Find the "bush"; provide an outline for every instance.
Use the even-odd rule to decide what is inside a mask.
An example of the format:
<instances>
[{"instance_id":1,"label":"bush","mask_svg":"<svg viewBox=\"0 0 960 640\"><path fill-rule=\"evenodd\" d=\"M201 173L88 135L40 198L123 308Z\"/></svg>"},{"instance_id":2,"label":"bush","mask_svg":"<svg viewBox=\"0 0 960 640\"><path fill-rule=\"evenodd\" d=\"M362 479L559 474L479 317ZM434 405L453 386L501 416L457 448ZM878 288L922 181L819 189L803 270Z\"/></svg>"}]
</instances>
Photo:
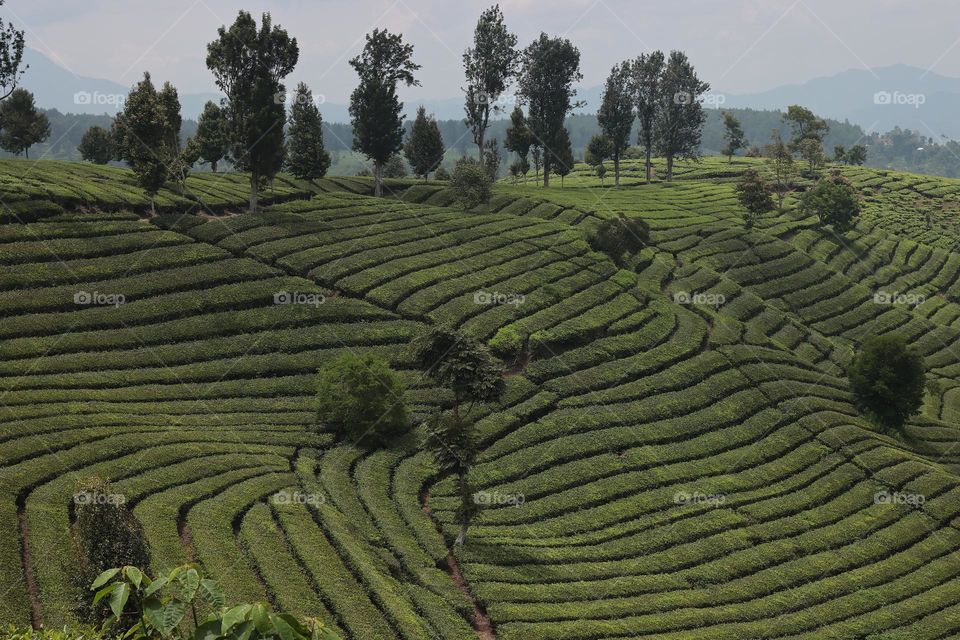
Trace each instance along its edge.
<instances>
[{"instance_id":1,"label":"bush","mask_svg":"<svg viewBox=\"0 0 960 640\"><path fill-rule=\"evenodd\" d=\"M898 428L903 426L907 419L922 407L925 388L925 370L922 358L918 353L908 347L904 338L894 333L882 336L872 336L865 340L849 371L851 387L858 406L888 428Z\"/></svg>"},{"instance_id":2,"label":"bush","mask_svg":"<svg viewBox=\"0 0 960 640\"><path fill-rule=\"evenodd\" d=\"M512 357L518 355L522 350L524 346L524 339L522 335L512 327L503 327L497 331L496 335L490 340L488 344L492 351L499 355Z\"/></svg>"},{"instance_id":3,"label":"bush","mask_svg":"<svg viewBox=\"0 0 960 640\"><path fill-rule=\"evenodd\" d=\"M317 392L318 402L318 420L344 437L354 441L375 446L382 445L391 437L405 431L409 423L406 409L403 399L403 388L396 374L385 361L371 354L359 355L347 353L326 363L319 371Z\"/></svg>"},{"instance_id":4,"label":"bush","mask_svg":"<svg viewBox=\"0 0 960 640\"><path fill-rule=\"evenodd\" d=\"M0 629L0 640L98 640L104 637L100 632L91 628L72 628L53 629L43 628L36 630L29 628L20 628L13 626Z\"/></svg>"},{"instance_id":5,"label":"bush","mask_svg":"<svg viewBox=\"0 0 960 640\"><path fill-rule=\"evenodd\" d=\"M776 207L772 195L772 190L759 172L753 168L745 170L735 187L739 203L747 213L745 220L747 228L751 228L759 215L772 211Z\"/></svg>"},{"instance_id":6,"label":"bush","mask_svg":"<svg viewBox=\"0 0 960 640\"><path fill-rule=\"evenodd\" d=\"M835 232L843 233L852 228L861 210L861 205L855 188L837 171L833 171L830 175L822 179L811 189L803 194L800 199L800 211L806 215L816 215L819 221L820 226L832 225Z\"/></svg>"},{"instance_id":7,"label":"bush","mask_svg":"<svg viewBox=\"0 0 960 640\"><path fill-rule=\"evenodd\" d=\"M628 218L621 216L605 220L589 238L589 243L595 250L607 254L618 267L623 267L628 257L637 253L649 242L649 227L641 218Z\"/></svg>"},{"instance_id":8,"label":"bush","mask_svg":"<svg viewBox=\"0 0 960 640\"><path fill-rule=\"evenodd\" d=\"M439 166L434 173L434 179L440 181L450 181L450 173L444 167Z\"/></svg>"},{"instance_id":9,"label":"bush","mask_svg":"<svg viewBox=\"0 0 960 640\"><path fill-rule=\"evenodd\" d=\"M492 192L490 179L485 168L476 161L470 158L461 158L456 165L450 182L455 194L456 200L460 206L467 210L489 202Z\"/></svg>"}]
</instances>

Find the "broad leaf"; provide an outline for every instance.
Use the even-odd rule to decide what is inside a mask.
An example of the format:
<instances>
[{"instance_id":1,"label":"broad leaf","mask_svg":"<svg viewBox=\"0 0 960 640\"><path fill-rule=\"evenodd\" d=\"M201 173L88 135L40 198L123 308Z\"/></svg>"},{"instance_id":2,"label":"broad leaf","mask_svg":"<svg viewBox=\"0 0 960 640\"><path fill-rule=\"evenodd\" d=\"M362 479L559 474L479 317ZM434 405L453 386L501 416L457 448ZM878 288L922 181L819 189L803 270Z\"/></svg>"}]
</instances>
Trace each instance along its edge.
<instances>
[{"instance_id":1,"label":"broad leaf","mask_svg":"<svg viewBox=\"0 0 960 640\"><path fill-rule=\"evenodd\" d=\"M144 574L139 568L132 566L123 567L126 576L135 587L139 589L144 578Z\"/></svg>"},{"instance_id":2,"label":"broad leaf","mask_svg":"<svg viewBox=\"0 0 960 640\"><path fill-rule=\"evenodd\" d=\"M225 613L222 618L222 632L225 634L229 632L234 626L246 620L247 616L253 606L249 604L243 604L232 608Z\"/></svg>"},{"instance_id":3,"label":"broad leaf","mask_svg":"<svg viewBox=\"0 0 960 640\"><path fill-rule=\"evenodd\" d=\"M94 605L111 593L117 588L120 583L113 583L98 591L94 597L93 602Z\"/></svg>"},{"instance_id":4,"label":"broad leaf","mask_svg":"<svg viewBox=\"0 0 960 640\"><path fill-rule=\"evenodd\" d=\"M262 635L268 634L272 627L269 612L266 606L261 603L257 603L252 606L251 613L251 619L257 630Z\"/></svg>"},{"instance_id":5,"label":"broad leaf","mask_svg":"<svg viewBox=\"0 0 960 640\"><path fill-rule=\"evenodd\" d=\"M155 580L145 589L144 593L144 597L149 597L168 584L168 579L162 576Z\"/></svg>"},{"instance_id":6,"label":"broad leaf","mask_svg":"<svg viewBox=\"0 0 960 640\"><path fill-rule=\"evenodd\" d=\"M179 601L172 601L165 606L163 610L163 619L162 634L166 637L170 635L179 625L183 619L186 611L186 604Z\"/></svg>"},{"instance_id":7,"label":"broad leaf","mask_svg":"<svg viewBox=\"0 0 960 640\"><path fill-rule=\"evenodd\" d=\"M200 581L198 591L203 599L217 609L222 608L225 604L225 598L217 582L212 579L204 579Z\"/></svg>"},{"instance_id":8,"label":"broad leaf","mask_svg":"<svg viewBox=\"0 0 960 640\"><path fill-rule=\"evenodd\" d=\"M92 590L97 590L120 572L120 568L113 568L103 572L95 579L90 588Z\"/></svg>"},{"instance_id":9,"label":"broad leaf","mask_svg":"<svg viewBox=\"0 0 960 640\"><path fill-rule=\"evenodd\" d=\"M112 592L110 596L109 603L111 610L118 619L122 614L130 594L130 584L123 582L125 583L117 583L117 587Z\"/></svg>"},{"instance_id":10,"label":"broad leaf","mask_svg":"<svg viewBox=\"0 0 960 640\"><path fill-rule=\"evenodd\" d=\"M193 640L216 640L225 635L221 633L221 621L218 619L212 619L200 625L195 631L193 635Z\"/></svg>"},{"instance_id":11,"label":"broad leaf","mask_svg":"<svg viewBox=\"0 0 960 640\"><path fill-rule=\"evenodd\" d=\"M270 621L277 634L283 640L294 640L301 637L300 634L297 634L292 626L287 623L284 619L277 615L269 614Z\"/></svg>"},{"instance_id":12,"label":"broad leaf","mask_svg":"<svg viewBox=\"0 0 960 640\"><path fill-rule=\"evenodd\" d=\"M200 577L198 571L194 568L190 568L178 576L182 589L181 599L186 602L192 602L200 585Z\"/></svg>"}]
</instances>

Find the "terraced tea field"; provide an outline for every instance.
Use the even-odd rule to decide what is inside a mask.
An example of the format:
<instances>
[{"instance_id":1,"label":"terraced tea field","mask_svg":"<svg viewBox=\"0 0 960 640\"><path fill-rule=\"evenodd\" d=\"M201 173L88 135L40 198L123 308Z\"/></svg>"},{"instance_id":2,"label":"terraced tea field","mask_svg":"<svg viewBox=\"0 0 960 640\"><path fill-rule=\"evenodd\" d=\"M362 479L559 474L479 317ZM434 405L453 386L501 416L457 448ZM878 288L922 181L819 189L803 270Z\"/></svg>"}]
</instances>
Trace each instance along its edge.
<instances>
[{"instance_id":1,"label":"terraced tea field","mask_svg":"<svg viewBox=\"0 0 960 640\"><path fill-rule=\"evenodd\" d=\"M460 212L444 183L393 182L390 198L374 199L368 180L335 178L308 184L279 177L262 213L235 215L245 199L243 175L193 175L183 193L165 189L153 219L126 171L50 162L0 161L0 528L0 622L58 627L72 622L80 591L70 578L72 501L77 482L95 474L110 479L144 525L157 571L194 559L221 582L233 602L261 600L330 622L345 639L446 639L494 636L504 640L738 639L750 638L910 640L960 637L960 182L858 168L843 169L865 197L865 213L854 231L839 239L796 213L793 200L746 231L731 183L752 161L708 160L678 167L676 182L644 185L641 166L627 162L623 189L604 188L585 166L548 190L503 181L488 207ZM414 370L407 344L433 324L456 325L495 345L519 340L522 354L509 362L508 391L500 405L478 408L482 451L472 477L487 504L471 529L469 543L451 555L457 491L420 446L420 427L387 448L371 451L340 441L315 420L315 369L344 351L380 353L401 374L415 419L452 400ZM844 371L864 336L893 331L905 335L924 357L931 382L923 410L897 439L880 433L854 408ZM603 219L622 214L646 220L652 239L632 270L619 269L584 240Z\"/></svg>"}]
</instances>

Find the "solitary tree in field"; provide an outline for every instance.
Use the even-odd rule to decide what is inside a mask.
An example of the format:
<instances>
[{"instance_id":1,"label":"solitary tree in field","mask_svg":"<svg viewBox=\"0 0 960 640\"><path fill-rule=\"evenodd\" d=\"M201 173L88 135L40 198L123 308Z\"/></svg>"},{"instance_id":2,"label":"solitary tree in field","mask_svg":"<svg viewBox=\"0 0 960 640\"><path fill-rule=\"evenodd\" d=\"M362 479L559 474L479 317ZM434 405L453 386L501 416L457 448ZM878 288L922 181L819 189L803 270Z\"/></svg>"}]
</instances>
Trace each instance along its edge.
<instances>
[{"instance_id":1,"label":"solitary tree in field","mask_svg":"<svg viewBox=\"0 0 960 640\"><path fill-rule=\"evenodd\" d=\"M816 185L804 193L800 199L800 209L803 214L817 216L820 227L831 225L836 233L843 233L852 228L862 209L857 191L848 180L844 178L837 168L827 176L818 181Z\"/></svg>"},{"instance_id":2,"label":"solitary tree in field","mask_svg":"<svg viewBox=\"0 0 960 640\"><path fill-rule=\"evenodd\" d=\"M417 117L412 125L410 135L404 147L404 152L412 168L415 175L428 179L430 173L437 169L443 160L445 149L441 133L436 119L431 116L427 116L425 107L421 106L418 110Z\"/></svg>"},{"instance_id":3,"label":"solitary tree in field","mask_svg":"<svg viewBox=\"0 0 960 640\"><path fill-rule=\"evenodd\" d=\"M844 145L840 144L834 145L834 161L838 163L847 163L847 151Z\"/></svg>"},{"instance_id":4,"label":"solitary tree in field","mask_svg":"<svg viewBox=\"0 0 960 640\"><path fill-rule=\"evenodd\" d=\"M808 108L798 105L790 105L782 120L790 126L793 134L789 145L791 150L795 152L799 151L800 145L803 140L810 139L817 140L822 146L824 136L829 132L829 126L824 119L818 117Z\"/></svg>"},{"instance_id":5,"label":"solitary tree in field","mask_svg":"<svg viewBox=\"0 0 960 640\"><path fill-rule=\"evenodd\" d=\"M25 43L24 30L17 30L12 22L6 23L0 22L0 101L10 96L17 87L17 83L28 66L23 64L23 55ZM5 0L0 0L1 7Z\"/></svg>"},{"instance_id":6,"label":"solitary tree in field","mask_svg":"<svg viewBox=\"0 0 960 640\"><path fill-rule=\"evenodd\" d=\"M748 146L740 121L731 112L724 112L723 115L725 131L724 138L727 143L723 153L728 156L728 163L732 162L732 158L738 150Z\"/></svg>"},{"instance_id":7,"label":"solitary tree in field","mask_svg":"<svg viewBox=\"0 0 960 640\"><path fill-rule=\"evenodd\" d=\"M457 330L441 326L434 328L413 344L414 359L418 367L439 385L451 391L453 396L452 412L435 414L427 423L428 436L425 444L434 454L441 471L456 474L461 503L457 513L460 529L455 544L465 544L469 523L479 508L474 499L468 476L477 452L477 440L473 422L468 416L475 403L497 402L507 389L504 381L502 363L494 357L487 346ZM464 403L470 403L466 411L462 411Z\"/></svg>"},{"instance_id":8,"label":"solitary tree in field","mask_svg":"<svg viewBox=\"0 0 960 640\"><path fill-rule=\"evenodd\" d=\"M621 214L603 221L588 239L592 248L608 255L619 268L625 267L629 258L637 253L649 243L650 237L649 226L639 217L628 218Z\"/></svg>"},{"instance_id":9,"label":"solitary tree in field","mask_svg":"<svg viewBox=\"0 0 960 640\"><path fill-rule=\"evenodd\" d=\"M773 210L775 206L771 193L771 189L764 178L756 169L750 168L743 173L735 188L739 202L746 212L745 221L747 228L751 228L758 216Z\"/></svg>"},{"instance_id":10,"label":"solitary tree in field","mask_svg":"<svg viewBox=\"0 0 960 640\"><path fill-rule=\"evenodd\" d=\"M198 148L199 158L205 163L210 163L212 173L217 173L218 164L228 153L230 144L228 116L225 110L212 101L208 101L198 119L196 133L194 140Z\"/></svg>"},{"instance_id":11,"label":"solitary tree in field","mask_svg":"<svg viewBox=\"0 0 960 640\"><path fill-rule=\"evenodd\" d=\"M25 89L17 88L12 91L7 99L0 103L0 147L7 151L18 155L22 153L29 158L28 150L31 145L44 141L50 136L51 128L47 116L36 108L33 94Z\"/></svg>"},{"instance_id":12,"label":"solitary tree in field","mask_svg":"<svg viewBox=\"0 0 960 640\"><path fill-rule=\"evenodd\" d=\"M326 151L324 143L322 116L310 90L305 83L299 83L294 98L289 119L288 139L286 164L290 172L300 179L309 180L324 177L331 163L330 154Z\"/></svg>"},{"instance_id":13,"label":"solitary tree in field","mask_svg":"<svg viewBox=\"0 0 960 640\"><path fill-rule=\"evenodd\" d=\"M898 429L922 407L925 387L925 367L922 357L915 350L908 347L905 339L896 333L882 336L871 336L864 341L849 371L850 384L857 404L861 409L874 417L887 428Z\"/></svg>"},{"instance_id":14,"label":"solitary tree in field","mask_svg":"<svg viewBox=\"0 0 960 640\"><path fill-rule=\"evenodd\" d=\"M797 149L802 159L806 161L808 165L808 175L815 175L816 170L822 166L826 159L821 142L813 138L806 138L799 142Z\"/></svg>"},{"instance_id":15,"label":"solitary tree in field","mask_svg":"<svg viewBox=\"0 0 960 640\"><path fill-rule=\"evenodd\" d=\"M155 212L154 198L168 178L172 159L168 154L171 123L160 96L147 72L142 80L132 89L125 102L123 110L115 118L114 138L118 155L129 164L139 184L143 188L151 202L151 211Z\"/></svg>"},{"instance_id":16,"label":"solitary tree in field","mask_svg":"<svg viewBox=\"0 0 960 640\"><path fill-rule=\"evenodd\" d=\"M217 85L226 95L232 160L237 167L250 173L250 211L255 212L259 207L259 193L282 168L285 153L284 136L285 111L283 98L285 90L282 80L295 68L299 55L297 41L278 25L273 25L270 14L263 13L259 30L251 13L242 10L228 30L224 25L218 29L218 39L208 44L206 64L213 74Z\"/></svg>"},{"instance_id":17,"label":"solitary tree in field","mask_svg":"<svg viewBox=\"0 0 960 640\"><path fill-rule=\"evenodd\" d=\"M506 131L504 147L518 155L517 173L526 176L530 167L528 157L534 140L527 124L522 108L518 104L511 113L511 122Z\"/></svg>"},{"instance_id":18,"label":"solitary tree in field","mask_svg":"<svg viewBox=\"0 0 960 640\"><path fill-rule=\"evenodd\" d=\"M562 148L561 139L564 122L567 115L577 105L572 101L576 94L573 84L581 79L579 50L567 39L548 37L544 32L523 51L522 68L519 84L520 93L528 106L528 124L535 139L543 150L543 186L548 188L551 169L557 159L554 154L556 149Z\"/></svg>"},{"instance_id":19,"label":"solitary tree in field","mask_svg":"<svg viewBox=\"0 0 960 640\"><path fill-rule=\"evenodd\" d=\"M640 126L638 140L645 152L646 181L650 184L652 177L652 155L654 143L656 136L656 124L657 116L662 100L662 83L665 60L664 54L660 51L655 51L649 54L643 54L632 64L633 76L633 88L636 111Z\"/></svg>"},{"instance_id":20,"label":"solitary tree in field","mask_svg":"<svg viewBox=\"0 0 960 640\"><path fill-rule=\"evenodd\" d=\"M864 145L858 144L850 148L850 149L847 153L847 160L848 164L857 166L862 165L866 162L867 154L867 149Z\"/></svg>"},{"instance_id":21,"label":"solitary tree in field","mask_svg":"<svg viewBox=\"0 0 960 640\"><path fill-rule=\"evenodd\" d=\"M491 181L487 170L482 164L473 158L463 157L456 164L450 180L450 185L455 195L456 201L465 211L489 202L491 195Z\"/></svg>"},{"instance_id":22,"label":"solitary tree in field","mask_svg":"<svg viewBox=\"0 0 960 640\"><path fill-rule=\"evenodd\" d=\"M778 208L782 210L785 197L789 191L792 180L796 172L792 154L780 135L779 130L774 130L771 143L766 148L764 152L768 165L774 176L774 188L778 201Z\"/></svg>"},{"instance_id":23,"label":"solitary tree in field","mask_svg":"<svg viewBox=\"0 0 960 640\"><path fill-rule=\"evenodd\" d=\"M375 196L382 196L383 168L391 156L401 151L403 145L402 104L397 95L397 85L402 82L408 86L420 86L413 73L421 67L412 61L413 45L403 43L401 34L392 34L385 30L376 29L366 36L366 43L362 53L349 62L359 76L360 83L351 95L350 112L353 129L353 149L366 155L374 164Z\"/></svg>"},{"instance_id":24,"label":"solitary tree in field","mask_svg":"<svg viewBox=\"0 0 960 640\"><path fill-rule=\"evenodd\" d=\"M666 181L672 180L674 160L677 158L694 159L699 157L702 128L706 118L700 97L710 89L710 84L701 81L684 53L679 51L672 51L663 72L660 107L656 119L656 145L658 152L666 158Z\"/></svg>"},{"instance_id":25,"label":"solitary tree in field","mask_svg":"<svg viewBox=\"0 0 960 640\"><path fill-rule=\"evenodd\" d=\"M610 146L609 156L613 158L615 186L620 186L620 160L630 141L630 135L635 117L634 110L633 72L629 61L613 67L606 81L601 105L597 115L598 123L603 134L609 140Z\"/></svg>"},{"instance_id":26,"label":"solitary tree in field","mask_svg":"<svg viewBox=\"0 0 960 640\"><path fill-rule=\"evenodd\" d=\"M478 148L481 160L486 151L485 138L491 116L503 110L502 96L518 72L519 54L516 49L517 37L508 31L501 10L497 4L482 13L475 29L473 45L463 53L463 64L467 85L465 89L465 123L470 130Z\"/></svg>"},{"instance_id":27,"label":"solitary tree in field","mask_svg":"<svg viewBox=\"0 0 960 640\"><path fill-rule=\"evenodd\" d=\"M585 153L584 161L588 164L596 167L598 175L602 181L606 171L603 164L605 160L613 154L613 145L610 139L606 135L598 134L592 137L588 143Z\"/></svg>"},{"instance_id":28,"label":"solitary tree in field","mask_svg":"<svg viewBox=\"0 0 960 640\"><path fill-rule=\"evenodd\" d=\"M108 163L114 156L113 142L111 132L103 127L97 126L90 126L84 134L78 147L78 150L84 160L97 164L103 165Z\"/></svg>"},{"instance_id":29,"label":"solitary tree in field","mask_svg":"<svg viewBox=\"0 0 960 640\"><path fill-rule=\"evenodd\" d=\"M575 164L571 142L567 129L564 127L557 139L553 152L556 173L561 177L561 187L563 187L564 178L572 172Z\"/></svg>"}]
</instances>

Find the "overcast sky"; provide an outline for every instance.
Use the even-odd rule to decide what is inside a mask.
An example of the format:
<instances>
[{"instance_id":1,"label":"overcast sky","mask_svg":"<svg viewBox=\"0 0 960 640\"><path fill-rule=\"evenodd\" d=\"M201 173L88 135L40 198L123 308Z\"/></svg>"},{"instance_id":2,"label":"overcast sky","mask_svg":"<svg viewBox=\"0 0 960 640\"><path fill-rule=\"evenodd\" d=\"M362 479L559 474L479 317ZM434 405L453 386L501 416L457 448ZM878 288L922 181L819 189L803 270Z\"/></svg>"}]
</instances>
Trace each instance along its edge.
<instances>
[{"instance_id":1,"label":"overcast sky","mask_svg":"<svg viewBox=\"0 0 960 640\"><path fill-rule=\"evenodd\" d=\"M753 92L850 69L903 63L960 77L960 2L951 0L507 0L500 3L509 25L524 46L541 31L568 37L581 49L585 87L600 84L613 63L651 49L684 49L702 76L715 90L731 93ZM147 69L159 80L171 80L183 94L215 90L205 63L206 46L220 25L232 22L241 7L258 15L266 10L299 41L300 64L287 85L302 79L329 101L345 103L356 80L347 61L361 49L364 34L376 26L400 31L415 47L415 61L424 66L418 75L423 87L405 95L429 99L457 96L462 82L460 54L470 40L477 17L490 0L277 0L270 2L215 0L7 0L0 13L27 31L28 46L38 49L77 75L109 79L130 85Z\"/></svg>"}]
</instances>

